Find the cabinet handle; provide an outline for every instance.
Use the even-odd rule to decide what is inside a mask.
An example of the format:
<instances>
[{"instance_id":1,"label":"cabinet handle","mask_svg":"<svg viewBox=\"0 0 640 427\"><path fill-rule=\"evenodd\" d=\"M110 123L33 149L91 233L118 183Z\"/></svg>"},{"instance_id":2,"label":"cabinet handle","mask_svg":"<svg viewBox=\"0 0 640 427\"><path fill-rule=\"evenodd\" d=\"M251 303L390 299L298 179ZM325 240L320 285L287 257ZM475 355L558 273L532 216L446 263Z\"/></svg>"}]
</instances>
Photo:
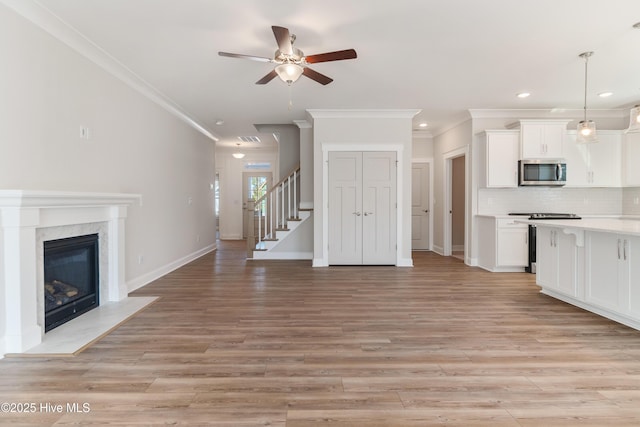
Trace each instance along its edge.
<instances>
[{"instance_id":1,"label":"cabinet handle","mask_svg":"<svg viewBox=\"0 0 640 427\"><path fill-rule=\"evenodd\" d=\"M359 212L353 212L354 215L359 216L362 214Z\"/></svg>"},{"instance_id":2,"label":"cabinet handle","mask_svg":"<svg viewBox=\"0 0 640 427\"><path fill-rule=\"evenodd\" d=\"M625 239L623 243L623 258L626 262L627 258L627 247L628 241Z\"/></svg>"},{"instance_id":3,"label":"cabinet handle","mask_svg":"<svg viewBox=\"0 0 640 427\"><path fill-rule=\"evenodd\" d=\"M618 238L617 245L617 256L619 260L621 257L621 247L620 249L621 244L621 240L619 239Z\"/></svg>"},{"instance_id":4,"label":"cabinet handle","mask_svg":"<svg viewBox=\"0 0 640 427\"><path fill-rule=\"evenodd\" d=\"M366 216L373 215L373 212L364 212L364 216Z\"/></svg>"},{"instance_id":5,"label":"cabinet handle","mask_svg":"<svg viewBox=\"0 0 640 427\"><path fill-rule=\"evenodd\" d=\"M553 247L553 233L555 232L551 231L550 232L550 246Z\"/></svg>"}]
</instances>

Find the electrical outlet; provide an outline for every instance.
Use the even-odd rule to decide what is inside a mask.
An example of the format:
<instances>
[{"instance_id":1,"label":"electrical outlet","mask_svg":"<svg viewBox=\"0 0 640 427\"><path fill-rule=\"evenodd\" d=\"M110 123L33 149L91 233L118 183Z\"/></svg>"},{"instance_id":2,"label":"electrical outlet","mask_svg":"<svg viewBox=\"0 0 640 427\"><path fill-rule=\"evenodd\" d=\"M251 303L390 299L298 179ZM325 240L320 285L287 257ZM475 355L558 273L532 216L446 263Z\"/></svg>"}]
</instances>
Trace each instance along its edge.
<instances>
[{"instance_id":1,"label":"electrical outlet","mask_svg":"<svg viewBox=\"0 0 640 427\"><path fill-rule=\"evenodd\" d=\"M634 205L639 205L640 203L640 197L635 197L633 201Z\"/></svg>"},{"instance_id":2,"label":"electrical outlet","mask_svg":"<svg viewBox=\"0 0 640 427\"><path fill-rule=\"evenodd\" d=\"M196 242L200 242L201 238L199 234L197 235L196 236Z\"/></svg>"},{"instance_id":3,"label":"electrical outlet","mask_svg":"<svg viewBox=\"0 0 640 427\"><path fill-rule=\"evenodd\" d=\"M139 255L138 258L138 264L142 264L144 261L144 257L143 255Z\"/></svg>"},{"instance_id":4,"label":"electrical outlet","mask_svg":"<svg viewBox=\"0 0 640 427\"><path fill-rule=\"evenodd\" d=\"M193 201L192 197L190 195L187 200L188 205L192 205Z\"/></svg>"}]
</instances>

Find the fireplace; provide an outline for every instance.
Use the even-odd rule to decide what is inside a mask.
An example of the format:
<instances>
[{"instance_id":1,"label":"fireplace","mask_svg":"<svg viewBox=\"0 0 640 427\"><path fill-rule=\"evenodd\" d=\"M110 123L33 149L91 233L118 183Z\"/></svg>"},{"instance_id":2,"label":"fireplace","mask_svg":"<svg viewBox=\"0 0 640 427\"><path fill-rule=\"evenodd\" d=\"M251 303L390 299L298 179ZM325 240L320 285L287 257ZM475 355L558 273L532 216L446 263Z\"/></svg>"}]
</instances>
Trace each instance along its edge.
<instances>
[{"instance_id":1,"label":"fireplace","mask_svg":"<svg viewBox=\"0 0 640 427\"><path fill-rule=\"evenodd\" d=\"M44 242L97 234L99 242L97 253L98 272L96 296L103 308L109 304L123 302L127 297L128 291L125 276L125 222L128 206L140 201L142 196L133 194L16 190L0 190L0 296L0 353L0 358L9 353L23 353L44 342L45 335L51 336L60 330L51 330L49 334L45 334L45 307ZM56 279L68 285L73 279ZM74 310L79 311L80 302L76 302Z\"/></svg>"},{"instance_id":2,"label":"fireplace","mask_svg":"<svg viewBox=\"0 0 640 427\"><path fill-rule=\"evenodd\" d=\"M44 243L44 304L45 332L50 330L98 306L99 302L99 239L98 234L87 235L46 241Z\"/></svg>"}]
</instances>

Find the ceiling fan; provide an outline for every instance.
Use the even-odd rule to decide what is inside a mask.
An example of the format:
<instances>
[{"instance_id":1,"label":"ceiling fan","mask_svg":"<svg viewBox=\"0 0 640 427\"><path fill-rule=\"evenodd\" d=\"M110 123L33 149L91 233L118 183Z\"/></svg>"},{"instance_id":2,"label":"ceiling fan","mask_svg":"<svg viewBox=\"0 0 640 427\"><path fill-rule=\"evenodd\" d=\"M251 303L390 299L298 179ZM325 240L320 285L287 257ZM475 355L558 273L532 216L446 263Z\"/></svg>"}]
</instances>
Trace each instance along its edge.
<instances>
[{"instance_id":1,"label":"ceiling fan","mask_svg":"<svg viewBox=\"0 0 640 427\"><path fill-rule=\"evenodd\" d=\"M301 50L293 47L296 38L295 34L291 34L287 28L276 26L271 26L278 46L273 58L262 57L224 52L218 52L220 56L248 59L261 62L266 62L278 64L273 70L255 83L258 84L266 84L277 76L282 80L290 85L303 75L321 84L325 85L330 83L334 80L308 67L309 64L357 58L356 50L352 49L330 52L313 55L305 56Z\"/></svg>"}]
</instances>

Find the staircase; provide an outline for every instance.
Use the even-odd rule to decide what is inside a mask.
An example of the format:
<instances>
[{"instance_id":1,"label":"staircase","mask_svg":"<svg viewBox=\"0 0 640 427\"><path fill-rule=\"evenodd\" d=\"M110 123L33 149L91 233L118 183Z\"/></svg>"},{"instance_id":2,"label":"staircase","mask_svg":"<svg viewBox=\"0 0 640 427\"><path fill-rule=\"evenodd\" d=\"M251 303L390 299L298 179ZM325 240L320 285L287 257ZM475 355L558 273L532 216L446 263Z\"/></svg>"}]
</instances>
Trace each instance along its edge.
<instances>
[{"instance_id":1,"label":"staircase","mask_svg":"<svg viewBox=\"0 0 640 427\"><path fill-rule=\"evenodd\" d=\"M275 254L271 254L285 239L290 239L296 229L302 225L311 215L311 210L303 210L299 209L300 190L299 186L300 174L300 168L298 165L291 173L272 187L260 199L248 201L246 213L249 226L247 233L247 259L280 259Z\"/></svg>"}]
</instances>

